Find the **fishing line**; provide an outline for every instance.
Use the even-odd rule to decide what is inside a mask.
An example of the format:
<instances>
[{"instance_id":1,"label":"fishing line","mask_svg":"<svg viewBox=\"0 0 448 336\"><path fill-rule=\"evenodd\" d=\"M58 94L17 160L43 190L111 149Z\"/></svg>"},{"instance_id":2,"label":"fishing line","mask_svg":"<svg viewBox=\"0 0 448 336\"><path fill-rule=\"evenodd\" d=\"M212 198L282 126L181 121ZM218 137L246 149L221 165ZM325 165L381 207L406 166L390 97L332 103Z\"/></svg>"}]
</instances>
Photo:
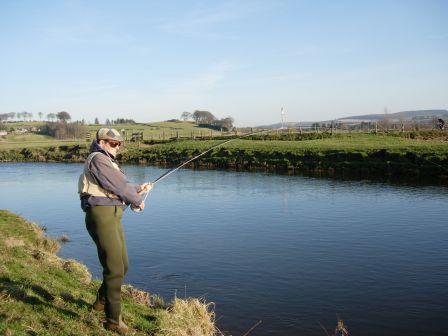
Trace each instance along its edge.
<instances>
[{"instance_id":1,"label":"fishing line","mask_svg":"<svg viewBox=\"0 0 448 336\"><path fill-rule=\"evenodd\" d=\"M181 168L191 162L195 160L208 153L214 149L227 143L232 141L237 140L257 134L267 132L271 132L279 129L273 129L271 130L263 130L254 132L238 137L229 139L212 146L199 154L195 156L184 161L175 167L167 171L152 182L153 186L168 176ZM135 212L141 212L142 210L138 207L131 205L131 210ZM144 203L150 192L148 191L144 197L143 201Z\"/></svg>"}]
</instances>

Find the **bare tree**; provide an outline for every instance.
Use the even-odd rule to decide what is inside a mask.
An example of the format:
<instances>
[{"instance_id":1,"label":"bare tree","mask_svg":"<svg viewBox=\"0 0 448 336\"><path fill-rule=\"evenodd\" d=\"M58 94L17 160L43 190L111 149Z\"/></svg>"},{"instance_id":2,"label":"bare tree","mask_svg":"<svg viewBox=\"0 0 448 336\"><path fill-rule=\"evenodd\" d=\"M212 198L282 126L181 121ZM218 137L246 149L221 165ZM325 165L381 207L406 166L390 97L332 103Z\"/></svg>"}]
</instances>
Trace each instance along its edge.
<instances>
[{"instance_id":1,"label":"bare tree","mask_svg":"<svg viewBox=\"0 0 448 336\"><path fill-rule=\"evenodd\" d=\"M211 112L207 111L203 111L195 110L195 111L192 116L194 121L199 124L212 124L216 119L216 118Z\"/></svg>"},{"instance_id":2,"label":"bare tree","mask_svg":"<svg viewBox=\"0 0 448 336\"><path fill-rule=\"evenodd\" d=\"M56 119L56 114L54 113L50 113L48 115L47 113L47 118L49 121L53 121L52 120Z\"/></svg>"},{"instance_id":3,"label":"bare tree","mask_svg":"<svg viewBox=\"0 0 448 336\"><path fill-rule=\"evenodd\" d=\"M69 113L65 111L60 111L62 112L58 112L56 115L59 120L63 122L66 122L71 119L71 117Z\"/></svg>"},{"instance_id":4,"label":"bare tree","mask_svg":"<svg viewBox=\"0 0 448 336\"><path fill-rule=\"evenodd\" d=\"M183 121L187 121L192 118L192 113L186 111L181 114L181 118Z\"/></svg>"}]
</instances>

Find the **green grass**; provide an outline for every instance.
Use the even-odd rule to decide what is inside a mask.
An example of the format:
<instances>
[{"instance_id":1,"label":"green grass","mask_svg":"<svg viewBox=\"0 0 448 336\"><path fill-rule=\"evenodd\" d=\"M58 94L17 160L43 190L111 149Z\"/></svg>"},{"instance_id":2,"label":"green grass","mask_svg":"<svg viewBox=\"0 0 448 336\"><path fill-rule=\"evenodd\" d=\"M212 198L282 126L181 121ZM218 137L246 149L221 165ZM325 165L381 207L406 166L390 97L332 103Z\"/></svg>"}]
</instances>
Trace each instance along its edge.
<instances>
[{"instance_id":1,"label":"green grass","mask_svg":"<svg viewBox=\"0 0 448 336\"><path fill-rule=\"evenodd\" d=\"M267 140L236 140L225 144L214 150L216 152L222 149L249 151L270 152L287 152L301 154L311 151L316 152L340 151L347 152L370 152L384 149L389 151L396 152L418 151L421 152L438 152L448 154L448 142L436 140L420 140L383 135L365 134L346 134L329 138L299 141ZM178 152L189 150L194 151L202 151L212 146L219 144L222 140L188 140L184 141L176 142L158 145L154 150L175 150Z\"/></svg>"},{"instance_id":2,"label":"green grass","mask_svg":"<svg viewBox=\"0 0 448 336\"><path fill-rule=\"evenodd\" d=\"M217 131L199 127L195 124L191 122L181 122L166 121L164 122L142 123L134 124L120 124L107 126L101 125L88 125L87 128L93 138L96 131L101 127L109 127L114 128L120 131L125 130L129 137L132 133L139 132L143 132L143 136L145 140L152 140L150 139L161 140L168 139L174 137L185 137L214 136L220 135L222 133Z\"/></svg>"},{"instance_id":3,"label":"green grass","mask_svg":"<svg viewBox=\"0 0 448 336\"><path fill-rule=\"evenodd\" d=\"M0 335L116 335L105 330L102 325L104 313L91 310L91 304L95 299L95 294L100 282L91 280L90 274L85 266L73 260L65 260L57 256L58 245L55 241L44 236L43 232L35 225L16 215L5 210L0 211ZM187 335L190 330L201 330L197 335L214 335L216 331L214 326L213 315L205 303L198 304L198 299L179 300L192 309L186 309L189 317L188 321L171 312L178 303L174 302L170 311L162 308L150 307L144 299L149 295L127 285L123 291L123 313L125 321L133 329L133 335L158 335L175 336L160 328L173 319ZM208 328L201 328L205 324Z\"/></svg>"},{"instance_id":4,"label":"green grass","mask_svg":"<svg viewBox=\"0 0 448 336\"><path fill-rule=\"evenodd\" d=\"M102 127L111 127L120 131L125 130L130 140L132 133L143 132L144 140L165 140L176 137L183 138L190 138L214 136L221 136L221 132L201 127L191 122L167 122L142 123L134 124L120 124L107 126L103 125L86 125L86 130L90 135L90 139L94 139L96 131ZM17 135L12 133L0 138L0 150L5 150L21 148L25 147L30 148L50 146L54 146L60 144L84 144L87 138L78 139L60 140L50 137L38 134L28 133ZM17 123L7 124L7 128L13 127L17 128L22 127L38 127L45 122L19 122Z\"/></svg>"},{"instance_id":5,"label":"green grass","mask_svg":"<svg viewBox=\"0 0 448 336\"><path fill-rule=\"evenodd\" d=\"M433 179L437 184L440 179L448 182L448 138L446 133L437 132L379 133L336 133L332 136L328 133L317 133L307 132L302 134L289 131L275 132L235 140L219 146L190 164L189 167L232 169L251 171L258 170L276 172L288 172L325 175L350 175L366 178L378 176ZM121 148L119 160L123 163L134 163L150 165L173 166L204 151L213 146L222 143L226 137L221 137L221 140L191 139L172 139L168 141L146 141L142 143L126 142L125 146ZM85 141L80 142L54 143L29 142L11 145L5 144L0 145L0 161L83 162L88 152L89 143ZM170 122L165 124L172 125L177 123ZM178 123L184 125L189 123Z\"/></svg>"},{"instance_id":6,"label":"green grass","mask_svg":"<svg viewBox=\"0 0 448 336\"><path fill-rule=\"evenodd\" d=\"M233 169L249 171L258 170L276 172L292 172L302 174L352 177L353 178L380 178L387 177L414 180L425 179L427 183L439 183L443 180L448 183L448 142L440 140L424 140L385 135L365 134L341 134L321 139L295 141L281 140L236 140L219 146L190 164L189 167L208 168ZM222 143L218 140L190 140L186 141L177 141L140 149L128 148L123 154L122 161L143 164L169 166L177 165L186 159L192 157L213 146Z\"/></svg>"}]
</instances>

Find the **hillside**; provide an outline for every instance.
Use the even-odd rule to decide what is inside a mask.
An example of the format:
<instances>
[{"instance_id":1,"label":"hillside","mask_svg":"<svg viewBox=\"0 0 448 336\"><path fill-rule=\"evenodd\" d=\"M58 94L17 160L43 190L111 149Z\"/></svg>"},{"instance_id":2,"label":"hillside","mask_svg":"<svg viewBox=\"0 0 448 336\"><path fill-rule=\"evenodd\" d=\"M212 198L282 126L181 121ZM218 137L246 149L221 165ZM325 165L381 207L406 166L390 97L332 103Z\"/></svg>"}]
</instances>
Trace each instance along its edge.
<instances>
[{"instance_id":1,"label":"hillside","mask_svg":"<svg viewBox=\"0 0 448 336\"><path fill-rule=\"evenodd\" d=\"M289 128L294 128L301 127L305 128L310 127L315 123L322 123L329 124L333 122L340 123L373 122L384 120L386 114L371 114L350 116L339 118L332 120L320 120L297 122L285 122L283 126ZM444 109L434 109L430 110L424 110L404 111L392 113L388 113L387 116L390 121L398 121L402 120L407 121L422 119L431 119L432 117L448 119L448 110ZM260 128L274 128L274 129L282 127L281 123L274 123L276 124L257 126Z\"/></svg>"},{"instance_id":2,"label":"hillside","mask_svg":"<svg viewBox=\"0 0 448 336\"><path fill-rule=\"evenodd\" d=\"M425 118L435 117L448 118L448 110L442 109L435 109L433 110L426 110L404 111L387 114L388 118L398 120L402 119L407 120L413 120L420 117ZM339 120L344 120L351 119L349 120L371 121L376 121L383 120L385 116L384 112L383 114L372 114L352 116L336 119Z\"/></svg>"}]
</instances>

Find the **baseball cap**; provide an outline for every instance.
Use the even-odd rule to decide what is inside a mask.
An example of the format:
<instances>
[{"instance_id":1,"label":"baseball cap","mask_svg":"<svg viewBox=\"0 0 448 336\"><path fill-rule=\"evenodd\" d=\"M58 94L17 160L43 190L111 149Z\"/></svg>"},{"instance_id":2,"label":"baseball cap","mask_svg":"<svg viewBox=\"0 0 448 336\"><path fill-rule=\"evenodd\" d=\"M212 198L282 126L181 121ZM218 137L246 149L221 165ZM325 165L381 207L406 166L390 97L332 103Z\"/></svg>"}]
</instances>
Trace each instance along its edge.
<instances>
[{"instance_id":1,"label":"baseball cap","mask_svg":"<svg viewBox=\"0 0 448 336\"><path fill-rule=\"evenodd\" d=\"M123 138L121 134L115 129L111 128L101 128L97 131L96 136L97 140L112 140L120 142L123 142Z\"/></svg>"}]
</instances>

